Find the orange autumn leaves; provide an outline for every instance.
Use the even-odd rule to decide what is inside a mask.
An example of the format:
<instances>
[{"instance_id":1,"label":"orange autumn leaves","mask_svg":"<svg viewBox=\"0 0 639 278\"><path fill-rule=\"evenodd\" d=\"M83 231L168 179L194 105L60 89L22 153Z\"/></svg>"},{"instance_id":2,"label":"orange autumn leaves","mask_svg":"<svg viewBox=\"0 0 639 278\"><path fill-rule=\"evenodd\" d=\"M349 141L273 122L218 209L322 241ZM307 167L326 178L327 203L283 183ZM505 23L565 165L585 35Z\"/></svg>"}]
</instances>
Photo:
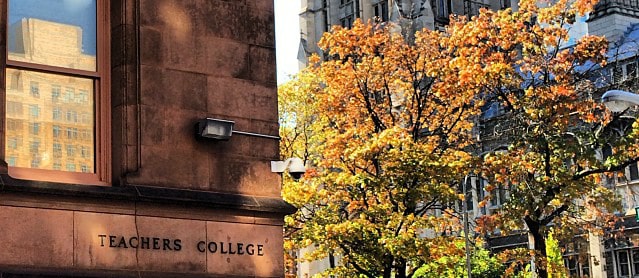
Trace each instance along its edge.
<instances>
[{"instance_id":1,"label":"orange autumn leaves","mask_svg":"<svg viewBox=\"0 0 639 278\"><path fill-rule=\"evenodd\" d=\"M576 14L580 14L592 7L592 1L557 1L552 5L540 5L537 1L521 0L519 10L485 11L471 19L452 17L449 26L443 31L421 30L409 41L402 37L400 27L392 23L379 24L356 22L351 29L336 27L322 38L320 45L328 59L311 58L309 66L291 83L280 88L281 114L287 117L282 125L283 154L296 154L309 160L313 174L299 183L285 183L283 196L301 209L286 221L291 233L288 247L316 244L310 259L339 255L343 264L329 271L344 276L388 277L387 273L404 273L395 277L407 277L423 263L442 256L435 247L439 235L460 229L458 213L451 204L461 199L458 185L470 171L491 181L490 187L510 188L512 192L525 192L518 203L479 221L480 228L486 231L499 227L522 228L522 219L541 205L540 211L548 216L557 208L593 191L593 181L572 181L574 173L595 163L586 158L567 168L560 165L576 151L589 157L596 153L576 140L560 141L562 135L572 132L576 123L594 124L611 120L601 105L584 94L594 88L582 74L584 64L604 65L607 42L601 37L585 36L571 49L559 47L569 38L566 30ZM512 115L518 138L504 151L478 157L478 124L483 106L496 102ZM550 145L553 159L547 159L534 141L547 135L557 135L557 142ZM551 187L558 184L568 184L558 196L547 196L546 186ZM549 163L551 167L546 173L539 174ZM533 202L547 199L545 204ZM479 203L487 205L487 198Z\"/></svg>"}]
</instances>

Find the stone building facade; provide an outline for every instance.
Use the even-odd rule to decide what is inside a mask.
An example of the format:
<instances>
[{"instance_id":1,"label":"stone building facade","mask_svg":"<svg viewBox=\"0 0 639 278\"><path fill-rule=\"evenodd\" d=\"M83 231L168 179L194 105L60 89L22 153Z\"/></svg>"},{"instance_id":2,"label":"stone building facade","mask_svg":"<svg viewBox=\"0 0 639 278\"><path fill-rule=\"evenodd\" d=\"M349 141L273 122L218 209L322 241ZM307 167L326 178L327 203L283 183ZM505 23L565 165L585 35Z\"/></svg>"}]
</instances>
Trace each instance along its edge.
<instances>
[{"instance_id":1,"label":"stone building facade","mask_svg":"<svg viewBox=\"0 0 639 278\"><path fill-rule=\"evenodd\" d=\"M298 57L301 67L305 66L308 58L311 54L315 53L321 56L323 52L316 46L323 34L328 31L335 25L350 27L357 18L365 22L370 20L399 22L402 26L407 23L414 31L424 28L433 29L442 28L448 24L449 16L453 14L471 15L478 14L479 8L501 9L511 7L517 0L302 0L302 10L300 14L301 42Z\"/></svg>"},{"instance_id":2,"label":"stone building facade","mask_svg":"<svg viewBox=\"0 0 639 278\"><path fill-rule=\"evenodd\" d=\"M0 225L0 277L283 277L282 217L294 209L280 197L280 177L270 171L270 161L279 160L273 2L269 0L195 0L173 1L113 0L51 1L47 0L0 0L2 70L0 76L0 115L5 115L0 130ZM228 141L218 141L195 136L195 124L206 117L235 121L235 129L246 132L234 134Z\"/></svg>"}]
</instances>

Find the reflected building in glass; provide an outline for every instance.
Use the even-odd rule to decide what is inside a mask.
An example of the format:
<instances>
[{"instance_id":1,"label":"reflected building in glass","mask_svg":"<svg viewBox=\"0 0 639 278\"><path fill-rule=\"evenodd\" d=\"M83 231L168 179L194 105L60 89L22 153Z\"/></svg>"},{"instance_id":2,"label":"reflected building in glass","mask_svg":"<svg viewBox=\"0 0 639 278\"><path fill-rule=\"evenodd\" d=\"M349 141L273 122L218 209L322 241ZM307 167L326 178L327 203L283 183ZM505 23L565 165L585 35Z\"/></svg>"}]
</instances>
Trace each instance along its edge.
<instances>
[{"instance_id":1,"label":"reflected building in glass","mask_svg":"<svg viewBox=\"0 0 639 278\"><path fill-rule=\"evenodd\" d=\"M94 81L90 79L7 68L6 135L6 155L8 165L15 167L90 173L95 171L94 153L95 149L94 136ZM81 27L31 18L25 18L10 26L8 59L18 62L32 63L88 71L96 71L96 57L82 52L82 31Z\"/></svg>"}]
</instances>

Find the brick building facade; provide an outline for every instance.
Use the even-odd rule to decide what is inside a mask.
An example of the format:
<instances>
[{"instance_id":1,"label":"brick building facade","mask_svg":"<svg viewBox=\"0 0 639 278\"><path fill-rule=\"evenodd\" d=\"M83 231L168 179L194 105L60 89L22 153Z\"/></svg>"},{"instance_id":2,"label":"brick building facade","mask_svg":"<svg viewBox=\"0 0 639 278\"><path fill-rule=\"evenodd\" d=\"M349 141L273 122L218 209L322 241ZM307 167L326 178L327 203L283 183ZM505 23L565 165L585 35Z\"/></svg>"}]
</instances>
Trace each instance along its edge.
<instances>
[{"instance_id":1,"label":"brick building facade","mask_svg":"<svg viewBox=\"0 0 639 278\"><path fill-rule=\"evenodd\" d=\"M0 8L2 58L1 91L3 123L1 130L0 159L0 277L283 277L282 232L283 216L293 210L280 198L280 177L270 171L270 161L279 159L273 4L271 0L232 1L216 0L155 1L129 0L35 1L1 0ZM194 123L205 118L216 118L234 121L236 129L248 132L234 135L227 142L196 137ZM95 25L74 25L72 18L81 15L75 8L89 9ZM70 14L64 16L54 15L59 7Z\"/></svg>"}]
</instances>

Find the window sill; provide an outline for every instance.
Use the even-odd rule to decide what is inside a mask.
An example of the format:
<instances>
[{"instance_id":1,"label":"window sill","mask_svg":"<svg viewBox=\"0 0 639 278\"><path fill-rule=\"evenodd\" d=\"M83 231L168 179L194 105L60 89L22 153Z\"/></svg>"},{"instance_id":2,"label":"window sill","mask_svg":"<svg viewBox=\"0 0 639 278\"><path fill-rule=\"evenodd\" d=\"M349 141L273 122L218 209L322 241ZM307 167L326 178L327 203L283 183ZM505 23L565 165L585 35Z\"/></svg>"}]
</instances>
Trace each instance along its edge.
<instances>
[{"instance_id":1,"label":"window sill","mask_svg":"<svg viewBox=\"0 0 639 278\"><path fill-rule=\"evenodd\" d=\"M109 186L109 183L100 180L99 175L94 173L67 172L63 171L49 170L15 167L8 167L9 176L16 179L34 180L44 182L54 182L72 184L92 185Z\"/></svg>"},{"instance_id":2,"label":"window sill","mask_svg":"<svg viewBox=\"0 0 639 278\"><path fill-rule=\"evenodd\" d=\"M210 207L215 208L232 209L283 214L291 214L295 212L296 208L279 198L264 197L212 192L136 185L114 186L102 186L79 184L70 184L16 179L6 174L0 174L0 193L7 192L24 193L38 195L54 195L70 197L107 199L131 201L140 201Z\"/></svg>"}]
</instances>

